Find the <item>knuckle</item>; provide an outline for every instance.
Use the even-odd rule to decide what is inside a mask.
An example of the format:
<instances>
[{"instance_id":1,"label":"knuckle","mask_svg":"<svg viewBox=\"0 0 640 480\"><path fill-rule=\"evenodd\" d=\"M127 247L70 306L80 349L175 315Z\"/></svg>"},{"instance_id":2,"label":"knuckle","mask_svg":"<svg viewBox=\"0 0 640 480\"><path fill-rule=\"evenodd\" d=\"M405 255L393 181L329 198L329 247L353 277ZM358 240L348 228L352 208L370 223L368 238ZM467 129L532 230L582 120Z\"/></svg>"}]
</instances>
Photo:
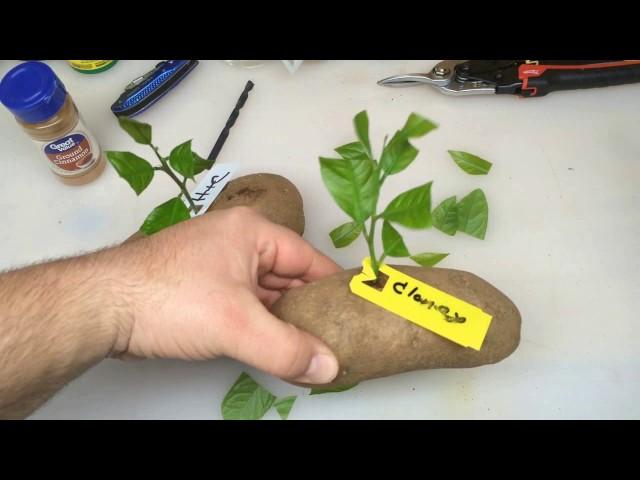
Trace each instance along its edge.
<instances>
[{"instance_id":1,"label":"knuckle","mask_svg":"<svg viewBox=\"0 0 640 480\"><path fill-rule=\"evenodd\" d=\"M236 206L236 207L229 208L227 212L230 220L235 223L241 223L243 224L248 221L255 219L257 215L254 210L247 206Z\"/></svg>"},{"instance_id":2,"label":"knuckle","mask_svg":"<svg viewBox=\"0 0 640 480\"><path fill-rule=\"evenodd\" d=\"M220 220L224 223L226 230L234 233L235 234L241 234L245 233L254 226L257 226L260 219L259 215L251 208L246 206L237 206L231 208L225 209L220 213L221 215Z\"/></svg>"}]
</instances>

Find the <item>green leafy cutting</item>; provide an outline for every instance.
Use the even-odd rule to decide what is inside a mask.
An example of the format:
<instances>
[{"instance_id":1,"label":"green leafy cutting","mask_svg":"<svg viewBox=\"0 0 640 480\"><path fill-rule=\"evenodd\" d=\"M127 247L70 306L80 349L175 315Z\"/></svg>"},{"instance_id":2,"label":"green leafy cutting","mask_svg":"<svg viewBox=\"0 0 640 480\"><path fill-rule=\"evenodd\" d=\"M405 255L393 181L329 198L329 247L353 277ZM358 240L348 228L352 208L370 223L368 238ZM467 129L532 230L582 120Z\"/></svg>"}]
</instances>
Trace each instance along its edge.
<instances>
[{"instance_id":1,"label":"green leafy cutting","mask_svg":"<svg viewBox=\"0 0 640 480\"><path fill-rule=\"evenodd\" d=\"M161 171L167 174L176 184L180 191L180 195L156 207L145 219L140 229L145 234L150 235L170 226L190 218L190 212L196 212L196 207L186 187L188 180L195 181L194 176L213 166L214 160L205 160L191 150L191 139L175 147L168 157L163 157L156 146L152 142L152 126L126 117L119 117L118 121L121 128L136 142L151 147L160 164L155 167L148 161L130 152L106 151L106 157L119 175L128 183L137 195L141 194L153 180L155 171Z\"/></svg>"},{"instance_id":2,"label":"green leafy cutting","mask_svg":"<svg viewBox=\"0 0 640 480\"><path fill-rule=\"evenodd\" d=\"M106 153L110 162L121 178L126 180L137 195L141 194L151 182L154 176L154 170L151 164L146 160L130 152L122 152L110 151Z\"/></svg>"},{"instance_id":3,"label":"green leafy cutting","mask_svg":"<svg viewBox=\"0 0 640 480\"><path fill-rule=\"evenodd\" d=\"M411 256L406 246L402 237L399 233L388 221L384 221L382 229L382 239L384 254L380 261L381 262L384 256L399 257L404 257Z\"/></svg>"},{"instance_id":4,"label":"green leafy cutting","mask_svg":"<svg viewBox=\"0 0 640 480\"><path fill-rule=\"evenodd\" d=\"M333 243L336 248L341 248L349 245L362 233L363 225L357 222L348 222L338 227L330 232L330 236Z\"/></svg>"},{"instance_id":5,"label":"green leafy cutting","mask_svg":"<svg viewBox=\"0 0 640 480\"><path fill-rule=\"evenodd\" d=\"M247 374L243 372L226 395L222 403L222 415L225 420L260 420L274 404L276 397L263 387L257 383Z\"/></svg>"},{"instance_id":6,"label":"green leafy cutting","mask_svg":"<svg viewBox=\"0 0 640 480\"><path fill-rule=\"evenodd\" d=\"M419 152L409 141L407 135L399 131L392 137L390 142L384 147L380 161L380 167L385 175L391 175L399 173L409 166L417 156Z\"/></svg>"},{"instance_id":7,"label":"green leafy cutting","mask_svg":"<svg viewBox=\"0 0 640 480\"><path fill-rule=\"evenodd\" d=\"M378 178L374 162L368 158L362 158L338 159L320 158L322 177L329 191L338 205L343 211L357 222L361 223L371 216L377 200L378 186Z\"/></svg>"},{"instance_id":8,"label":"green leafy cutting","mask_svg":"<svg viewBox=\"0 0 640 480\"><path fill-rule=\"evenodd\" d=\"M421 229L429 227L431 223L430 192L432 181L422 186L414 188L399 195L388 205L381 216L386 220L397 223L409 228Z\"/></svg>"},{"instance_id":9,"label":"green leafy cutting","mask_svg":"<svg viewBox=\"0 0 640 480\"><path fill-rule=\"evenodd\" d=\"M250 376L246 372L242 372L239 377L224 397L221 408L223 419L228 420L257 420L262 419L269 410L274 407L282 419L286 420L297 397L295 396L289 396L278 399L268 390L259 384Z\"/></svg>"},{"instance_id":10,"label":"green leafy cutting","mask_svg":"<svg viewBox=\"0 0 640 480\"><path fill-rule=\"evenodd\" d=\"M347 159L351 159L358 158L367 157L367 152L362 144L358 141L338 147L335 150L342 158Z\"/></svg>"},{"instance_id":11,"label":"green leafy cutting","mask_svg":"<svg viewBox=\"0 0 640 480\"><path fill-rule=\"evenodd\" d=\"M410 140L424 136L439 126L416 113L411 113L402 128L396 132L388 143L385 138L379 162L375 159L371 147L369 133L369 120L366 110L356 115L353 121L357 140L335 148L341 159L319 158L322 180L336 203L352 220L330 231L330 238L336 248L347 247L361 234L367 243L373 271L377 275L380 266L386 257L408 257L421 266L432 267L445 258L449 254L428 252L412 255L394 224L413 229L425 229L433 226L451 236L461 231L480 239L485 237L488 220L488 206L483 192L479 189L473 191L458 203L455 196L447 198L432 211L431 196L432 185L430 181L399 194L378 214L378 202L381 188L387 177L404 171L417 157L419 152ZM492 163L466 152L448 151L455 162L466 172L475 175L489 173ZM376 256L375 242L376 225L382 219L381 238L383 252L380 257Z\"/></svg>"},{"instance_id":12,"label":"green leafy cutting","mask_svg":"<svg viewBox=\"0 0 640 480\"><path fill-rule=\"evenodd\" d=\"M368 116L366 111L362 111L355 116L354 121L354 125L355 129L359 142L370 159L372 156L369 138L369 123Z\"/></svg>"},{"instance_id":13,"label":"green leafy cutting","mask_svg":"<svg viewBox=\"0 0 640 480\"><path fill-rule=\"evenodd\" d=\"M452 196L440 203L432 212L433 224L436 228L449 235L454 236L458 229L458 217L456 196Z\"/></svg>"},{"instance_id":14,"label":"green leafy cutting","mask_svg":"<svg viewBox=\"0 0 640 480\"><path fill-rule=\"evenodd\" d=\"M152 137L152 128L150 125L136 121L127 117L119 117L118 120L121 128L127 132L137 143L145 145L151 145Z\"/></svg>"},{"instance_id":15,"label":"green leafy cutting","mask_svg":"<svg viewBox=\"0 0 640 480\"><path fill-rule=\"evenodd\" d=\"M449 255L446 253L437 253L425 252L420 254L412 255L410 258L414 261L420 265L424 267L431 267L435 265Z\"/></svg>"},{"instance_id":16,"label":"green leafy cutting","mask_svg":"<svg viewBox=\"0 0 640 480\"><path fill-rule=\"evenodd\" d=\"M449 150L448 152L454 161L461 169L470 174L475 175L487 175L493 164L475 155L466 152Z\"/></svg>"},{"instance_id":17,"label":"green leafy cutting","mask_svg":"<svg viewBox=\"0 0 640 480\"><path fill-rule=\"evenodd\" d=\"M193 170L194 176L202 172L211 168L215 162L215 160L210 160L204 159L192 151L192 154L194 158L194 163Z\"/></svg>"},{"instance_id":18,"label":"green leafy cutting","mask_svg":"<svg viewBox=\"0 0 640 480\"><path fill-rule=\"evenodd\" d=\"M145 234L150 235L159 231L166 227L168 225L173 225L190 218L189 211L183 202L178 196L162 204L154 209L148 216L141 227L141 229Z\"/></svg>"},{"instance_id":19,"label":"green leafy cutting","mask_svg":"<svg viewBox=\"0 0 640 480\"><path fill-rule=\"evenodd\" d=\"M413 112L408 118L402 130L407 137L411 138L415 138L423 136L433 130L437 128L436 124Z\"/></svg>"},{"instance_id":20,"label":"green leafy cutting","mask_svg":"<svg viewBox=\"0 0 640 480\"><path fill-rule=\"evenodd\" d=\"M175 147L171 152L169 158L169 164L174 170L189 179L193 179L194 175L195 159L191 150L191 140L190 140Z\"/></svg>"},{"instance_id":21,"label":"green leafy cutting","mask_svg":"<svg viewBox=\"0 0 640 480\"><path fill-rule=\"evenodd\" d=\"M274 407L275 407L282 420L287 420L291 409L297 397L298 396L288 396L278 400L274 403Z\"/></svg>"},{"instance_id":22,"label":"green leafy cutting","mask_svg":"<svg viewBox=\"0 0 640 480\"><path fill-rule=\"evenodd\" d=\"M466 233L480 239L484 239L487 227L488 219L488 206L484 192L480 189L476 189L469 194L460 201L457 206L458 230Z\"/></svg>"}]
</instances>

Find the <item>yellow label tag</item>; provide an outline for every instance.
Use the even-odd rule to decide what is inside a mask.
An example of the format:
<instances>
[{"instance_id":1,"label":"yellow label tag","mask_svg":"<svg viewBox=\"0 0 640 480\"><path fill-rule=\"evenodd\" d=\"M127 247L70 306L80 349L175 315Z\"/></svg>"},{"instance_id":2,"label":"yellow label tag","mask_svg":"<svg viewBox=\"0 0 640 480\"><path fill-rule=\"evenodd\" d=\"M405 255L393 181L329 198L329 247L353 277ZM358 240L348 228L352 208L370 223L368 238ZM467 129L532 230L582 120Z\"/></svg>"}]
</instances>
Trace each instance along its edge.
<instances>
[{"instance_id":1,"label":"yellow label tag","mask_svg":"<svg viewBox=\"0 0 640 480\"><path fill-rule=\"evenodd\" d=\"M376 280L368 257L363 262L363 271L351 279L350 288L353 293L385 309L456 343L479 351L493 317L477 307L392 268L384 264L380 266L379 271L388 276L385 286L380 290L363 282Z\"/></svg>"}]
</instances>

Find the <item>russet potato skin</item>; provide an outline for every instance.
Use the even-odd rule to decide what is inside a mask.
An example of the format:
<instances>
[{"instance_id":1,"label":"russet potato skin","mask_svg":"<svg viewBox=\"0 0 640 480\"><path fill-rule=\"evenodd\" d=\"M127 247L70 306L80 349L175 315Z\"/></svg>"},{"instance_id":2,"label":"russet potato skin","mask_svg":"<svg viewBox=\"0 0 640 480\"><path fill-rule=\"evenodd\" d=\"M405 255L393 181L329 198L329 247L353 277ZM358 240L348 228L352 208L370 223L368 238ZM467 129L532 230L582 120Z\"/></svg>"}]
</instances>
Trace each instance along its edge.
<instances>
[{"instance_id":1,"label":"russet potato skin","mask_svg":"<svg viewBox=\"0 0 640 480\"><path fill-rule=\"evenodd\" d=\"M285 226L302 235L305 227L305 221L302 198L297 188L287 179L279 175L267 173L258 173L239 177L229 182L208 210L208 212L239 206L248 206L261 214L274 223ZM125 241L129 242L146 236L143 232L139 231Z\"/></svg>"},{"instance_id":2,"label":"russet potato skin","mask_svg":"<svg viewBox=\"0 0 640 480\"><path fill-rule=\"evenodd\" d=\"M450 269L390 265L395 269L479 307L493 317L480 352L463 347L355 295L349 290L349 283L354 275L360 273L361 269L351 269L288 291L277 301L272 310L276 316L322 339L336 355L340 364L340 373L332 383L320 387L335 387L416 370L442 368L466 368L495 363L509 356L518 346L520 339L521 318L518 309L505 295L487 282L472 273Z\"/></svg>"},{"instance_id":3,"label":"russet potato skin","mask_svg":"<svg viewBox=\"0 0 640 480\"><path fill-rule=\"evenodd\" d=\"M247 206L252 208L274 223L288 227L301 235L304 233L305 221L302 198L297 188L287 179L278 175L266 173L258 173L240 177L230 182L213 204L209 211L217 210L239 206Z\"/></svg>"}]
</instances>

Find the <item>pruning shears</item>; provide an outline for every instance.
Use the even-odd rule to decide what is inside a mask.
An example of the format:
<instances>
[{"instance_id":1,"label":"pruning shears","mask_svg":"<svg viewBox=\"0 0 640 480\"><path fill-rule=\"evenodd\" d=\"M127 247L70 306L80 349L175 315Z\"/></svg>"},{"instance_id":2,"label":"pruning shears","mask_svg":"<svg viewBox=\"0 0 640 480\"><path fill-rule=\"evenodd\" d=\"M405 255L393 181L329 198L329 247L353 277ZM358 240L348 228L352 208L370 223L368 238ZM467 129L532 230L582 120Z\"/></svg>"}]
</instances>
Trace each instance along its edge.
<instances>
[{"instance_id":1,"label":"pruning shears","mask_svg":"<svg viewBox=\"0 0 640 480\"><path fill-rule=\"evenodd\" d=\"M540 97L554 91L582 89L615 86L640 82L640 60L446 60L439 63L428 73L402 74L389 77L379 81L379 85L391 87L400 87L420 85L429 85L436 88L443 94L455 96L486 94L510 94L525 97Z\"/></svg>"}]
</instances>

